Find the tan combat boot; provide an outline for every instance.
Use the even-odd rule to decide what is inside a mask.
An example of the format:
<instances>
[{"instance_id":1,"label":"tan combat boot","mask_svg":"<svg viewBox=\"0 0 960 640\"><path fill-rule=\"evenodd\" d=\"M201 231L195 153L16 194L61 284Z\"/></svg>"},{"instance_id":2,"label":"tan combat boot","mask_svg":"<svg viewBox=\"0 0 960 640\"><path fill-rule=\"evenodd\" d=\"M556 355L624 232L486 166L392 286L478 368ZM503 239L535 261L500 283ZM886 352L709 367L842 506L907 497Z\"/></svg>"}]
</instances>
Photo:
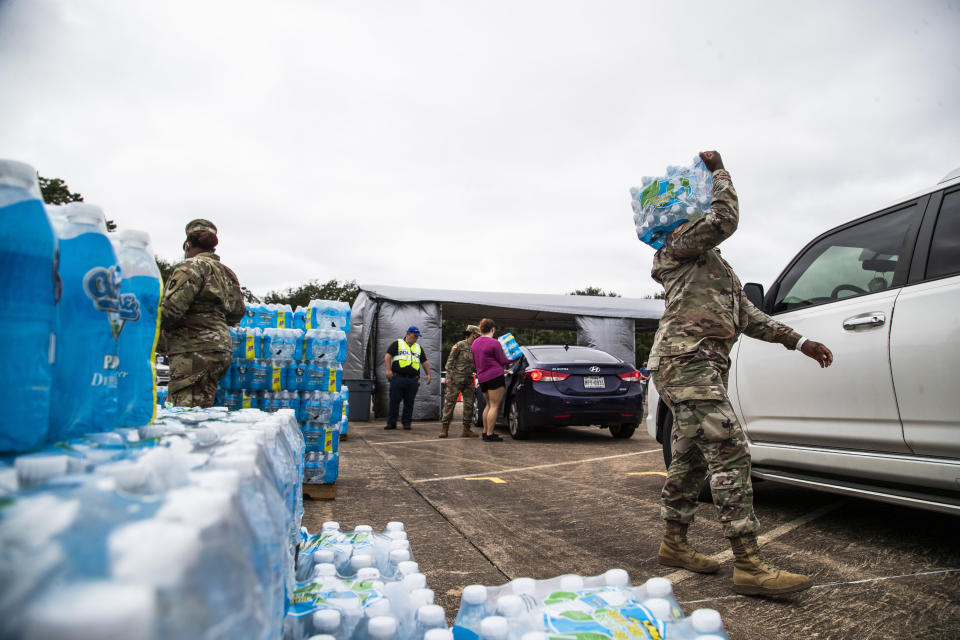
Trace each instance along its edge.
<instances>
[{"instance_id":1,"label":"tan combat boot","mask_svg":"<svg viewBox=\"0 0 960 640\"><path fill-rule=\"evenodd\" d=\"M729 538L735 558L733 575L734 589L737 593L748 595L779 595L793 593L810 588L813 584L809 577L777 569L765 563L759 558L757 540L755 534Z\"/></svg>"},{"instance_id":2,"label":"tan combat boot","mask_svg":"<svg viewBox=\"0 0 960 640\"><path fill-rule=\"evenodd\" d=\"M449 425L447 424L442 424L441 431L438 437L441 438L447 438L448 436Z\"/></svg>"},{"instance_id":3,"label":"tan combat boot","mask_svg":"<svg viewBox=\"0 0 960 640\"><path fill-rule=\"evenodd\" d=\"M460 437L478 437L479 435L477 432L473 431L468 427L464 426Z\"/></svg>"},{"instance_id":4,"label":"tan combat boot","mask_svg":"<svg viewBox=\"0 0 960 640\"><path fill-rule=\"evenodd\" d=\"M666 530L659 549L658 561L662 566L681 567L699 573L715 573L719 568L719 563L711 558L694 550L687 542L687 533L688 525L674 521L666 521Z\"/></svg>"}]
</instances>

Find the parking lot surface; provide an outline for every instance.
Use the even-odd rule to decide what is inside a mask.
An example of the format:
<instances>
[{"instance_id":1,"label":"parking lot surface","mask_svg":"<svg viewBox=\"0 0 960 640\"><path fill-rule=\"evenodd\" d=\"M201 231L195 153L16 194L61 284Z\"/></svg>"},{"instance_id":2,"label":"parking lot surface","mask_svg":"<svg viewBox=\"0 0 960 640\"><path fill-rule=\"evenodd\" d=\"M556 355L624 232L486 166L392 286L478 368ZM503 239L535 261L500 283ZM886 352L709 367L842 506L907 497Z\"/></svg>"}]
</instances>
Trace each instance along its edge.
<instances>
[{"instance_id":1,"label":"parking lot surface","mask_svg":"<svg viewBox=\"0 0 960 640\"><path fill-rule=\"evenodd\" d=\"M710 576L658 566L656 558L663 527L658 506L664 471L660 445L639 430L631 440L617 440L598 428L573 428L539 432L528 441L514 441L500 428L504 443L490 443L459 437L460 424L455 421L449 439L437 439L440 423L414 423L412 431L384 431L382 422L351 423L349 438L342 442L337 497L332 501L305 501L304 526L314 533L325 520L338 520L345 528L367 523L380 531L391 519L405 522L416 561L451 621L456 612L462 587L471 584L498 585L517 577L550 578L567 572L593 576L615 567L627 569L635 585L652 576L668 576L686 613L704 606L719 610L731 639L814 638L960 638L960 520L954 517L762 482L755 484L755 507L761 522L761 555L775 566L811 575L815 586L806 592L782 598L752 598L732 593L732 557L710 504L702 505L689 535L692 543L721 562L720 573Z\"/></svg>"}]
</instances>

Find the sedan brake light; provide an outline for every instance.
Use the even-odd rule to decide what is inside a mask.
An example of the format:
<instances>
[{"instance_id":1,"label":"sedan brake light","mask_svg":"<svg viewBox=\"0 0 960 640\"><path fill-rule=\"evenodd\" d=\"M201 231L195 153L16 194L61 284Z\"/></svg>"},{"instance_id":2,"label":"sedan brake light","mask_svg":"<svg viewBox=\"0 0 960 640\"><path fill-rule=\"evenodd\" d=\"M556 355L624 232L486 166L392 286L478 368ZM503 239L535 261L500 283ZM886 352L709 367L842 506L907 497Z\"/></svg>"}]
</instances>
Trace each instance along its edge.
<instances>
[{"instance_id":1,"label":"sedan brake light","mask_svg":"<svg viewBox=\"0 0 960 640\"><path fill-rule=\"evenodd\" d=\"M558 382L567 379L571 374L539 369L527 369L525 372L526 377L535 382Z\"/></svg>"},{"instance_id":2,"label":"sedan brake light","mask_svg":"<svg viewBox=\"0 0 960 640\"><path fill-rule=\"evenodd\" d=\"M641 378L640 374L638 370L634 370L630 372L617 374L618 378L626 382L639 383L641 382Z\"/></svg>"}]
</instances>

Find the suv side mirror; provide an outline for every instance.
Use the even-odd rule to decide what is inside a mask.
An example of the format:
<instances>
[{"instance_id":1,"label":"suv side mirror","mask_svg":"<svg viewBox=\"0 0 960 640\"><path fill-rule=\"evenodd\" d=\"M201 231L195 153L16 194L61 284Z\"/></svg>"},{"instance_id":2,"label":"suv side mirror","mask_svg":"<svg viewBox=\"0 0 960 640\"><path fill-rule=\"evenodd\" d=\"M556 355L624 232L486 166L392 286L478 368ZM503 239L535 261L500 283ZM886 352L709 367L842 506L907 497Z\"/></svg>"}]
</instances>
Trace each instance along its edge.
<instances>
[{"instance_id":1,"label":"suv side mirror","mask_svg":"<svg viewBox=\"0 0 960 640\"><path fill-rule=\"evenodd\" d=\"M764 290L763 285L756 283L746 283L743 288L743 290L748 300L759 309L763 310L764 302Z\"/></svg>"}]
</instances>

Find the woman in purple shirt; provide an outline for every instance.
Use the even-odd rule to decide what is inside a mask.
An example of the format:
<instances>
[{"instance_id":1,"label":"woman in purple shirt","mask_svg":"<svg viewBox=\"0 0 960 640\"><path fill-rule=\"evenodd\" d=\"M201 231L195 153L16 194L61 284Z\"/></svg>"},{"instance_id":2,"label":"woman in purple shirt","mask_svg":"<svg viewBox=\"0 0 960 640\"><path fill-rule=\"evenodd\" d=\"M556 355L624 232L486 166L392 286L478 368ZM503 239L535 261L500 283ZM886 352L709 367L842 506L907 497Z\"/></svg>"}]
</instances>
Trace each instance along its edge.
<instances>
[{"instance_id":1,"label":"woman in purple shirt","mask_svg":"<svg viewBox=\"0 0 960 640\"><path fill-rule=\"evenodd\" d=\"M485 401L482 417L482 440L488 442L502 441L502 438L494 433L499 406L503 399L505 392L504 366L514 361L506 358L499 341L493 338L497 326L492 319L484 318L479 325L481 336L475 339L471 347L478 382Z\"/></svg>"}]
</instances>

